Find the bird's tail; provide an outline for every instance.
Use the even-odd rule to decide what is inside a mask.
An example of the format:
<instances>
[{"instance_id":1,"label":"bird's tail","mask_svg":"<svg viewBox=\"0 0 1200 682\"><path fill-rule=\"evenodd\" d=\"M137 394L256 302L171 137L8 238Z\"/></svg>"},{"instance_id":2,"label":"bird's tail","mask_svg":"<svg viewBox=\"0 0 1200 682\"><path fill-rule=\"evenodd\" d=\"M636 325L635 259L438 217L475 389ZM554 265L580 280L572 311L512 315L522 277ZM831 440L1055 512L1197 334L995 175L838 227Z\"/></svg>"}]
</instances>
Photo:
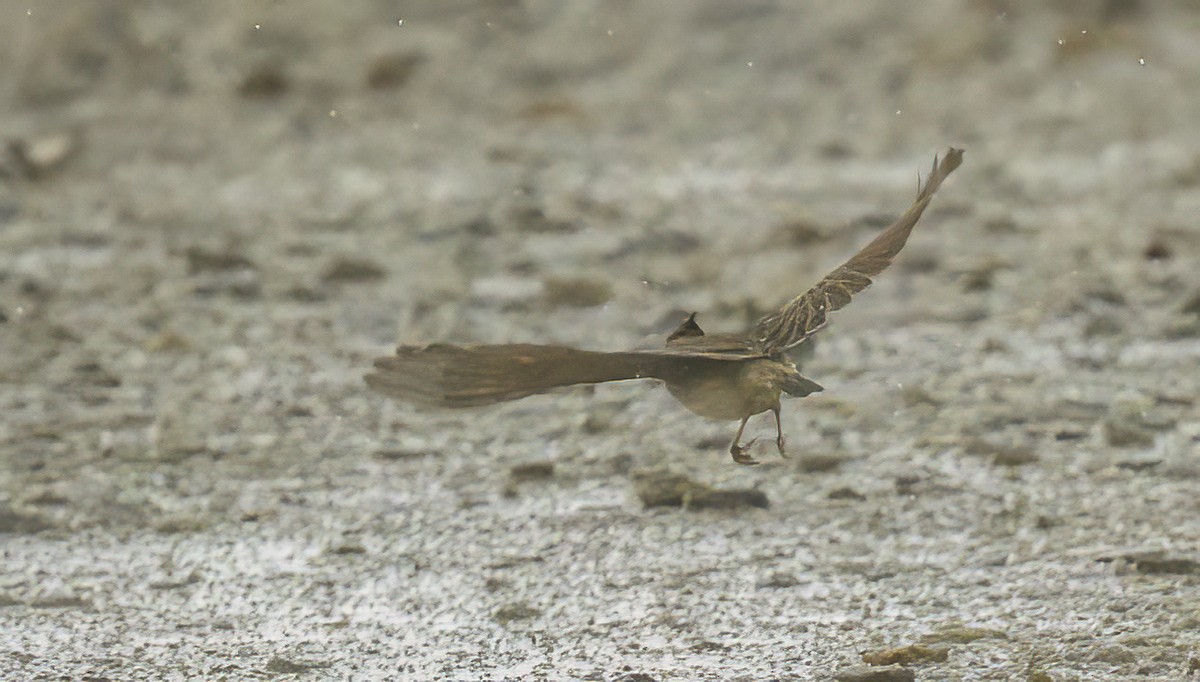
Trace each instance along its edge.
<instances>
[{"instance_id":1,"label":"bird's tail","mask_svg":"<svg viewBox=\"0 0 1200 682\"><path fill-rule=\"evenodd\" d=\"M557 346L518 344L459 346L447 344L433 344L424 346L400 346L395 355L375 359L375 371L363 377L370 387L395 399L417 404L444 407L472 407L517 399L559 387L656 376L660 363L654 354L633 352L595 352Z\"/></svg>"}]
</instances>

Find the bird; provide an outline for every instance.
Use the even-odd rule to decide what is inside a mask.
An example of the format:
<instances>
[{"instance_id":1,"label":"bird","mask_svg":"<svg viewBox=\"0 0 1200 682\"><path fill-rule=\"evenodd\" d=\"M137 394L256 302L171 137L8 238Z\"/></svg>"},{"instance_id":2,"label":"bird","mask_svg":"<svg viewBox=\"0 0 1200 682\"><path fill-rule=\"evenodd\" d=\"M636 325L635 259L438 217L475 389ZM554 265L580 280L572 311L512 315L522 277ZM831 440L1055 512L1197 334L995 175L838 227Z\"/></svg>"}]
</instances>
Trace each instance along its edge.
<instances>
[{"instance_id":1,"label":"bird","mask_svg":"<svg viewBox=\"0 0 1200 682\"><path fill-rule=\"evenodd\" d=\"M892 263L945 179L962 163L964 150L951 147L933 166L907 211L863 248L813 286L760 319L751 329L739 334L706 334L691 313L666 339L661 349L602 352L564 346L521 343L470 345L439 343L399 346L394 354L374 359L374 370L363 377L367 385L380 393L411 404L448 408L469 408L515 400L570 385L641 379L659 379L673 397L697 415L716 420L741 420L729 449L733 461L744 466L758 464L748 449L757 441L741 442L749 417L769 411L774 415L777 451L785 457L785 440L780 419L782 395L799 398L824 390L821 385L802 375L788 353L827 325L830 314L845 306Z\"/></svg>"}]
</instances>

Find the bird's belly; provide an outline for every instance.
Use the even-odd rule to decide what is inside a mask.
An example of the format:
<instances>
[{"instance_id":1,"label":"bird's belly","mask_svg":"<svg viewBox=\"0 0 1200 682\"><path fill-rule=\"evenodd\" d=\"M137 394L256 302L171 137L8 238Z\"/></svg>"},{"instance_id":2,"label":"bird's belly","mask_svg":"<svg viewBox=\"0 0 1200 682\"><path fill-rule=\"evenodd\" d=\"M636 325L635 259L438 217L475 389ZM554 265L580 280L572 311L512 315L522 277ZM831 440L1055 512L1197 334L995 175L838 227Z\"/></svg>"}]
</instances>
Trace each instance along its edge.
<instances>
[{"instance_id":1,"label":"bird's belly","mask_svg":"<svg viewBox=\"0 0 1200 682\"><path fill-rule=\"evenodd\" d=\"M740 371L693 375L681 381L667 381L666 385L671 394L692 412L711 419L735 420L771 409L779 402L779 389L767 382L760 381L747 362Z\"/></svg>"}]
</instances>

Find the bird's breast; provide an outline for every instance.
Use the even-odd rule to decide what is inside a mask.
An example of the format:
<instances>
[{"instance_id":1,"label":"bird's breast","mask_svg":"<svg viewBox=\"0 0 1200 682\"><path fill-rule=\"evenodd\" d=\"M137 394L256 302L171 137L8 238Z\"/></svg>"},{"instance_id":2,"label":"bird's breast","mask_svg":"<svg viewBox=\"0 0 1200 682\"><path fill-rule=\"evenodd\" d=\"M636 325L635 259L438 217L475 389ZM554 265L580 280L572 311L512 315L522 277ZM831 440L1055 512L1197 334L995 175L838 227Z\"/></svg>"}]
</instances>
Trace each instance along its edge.
<instances>
[{"instance_id":1,"label":"bird's breast","mask_svg":"<svg viewBox=\"0 0 1200 682\"><path fill-rule=\"evenodd\" d=\"M772 409L779 403L780 389L773 377L775 373L769 365L780 364L766 358L752 360L722 362L712 366L698 367L678 377L673 377L665 382L670 393L692 412L711 419L734 420Z\"/></svg>"}]
</instances>

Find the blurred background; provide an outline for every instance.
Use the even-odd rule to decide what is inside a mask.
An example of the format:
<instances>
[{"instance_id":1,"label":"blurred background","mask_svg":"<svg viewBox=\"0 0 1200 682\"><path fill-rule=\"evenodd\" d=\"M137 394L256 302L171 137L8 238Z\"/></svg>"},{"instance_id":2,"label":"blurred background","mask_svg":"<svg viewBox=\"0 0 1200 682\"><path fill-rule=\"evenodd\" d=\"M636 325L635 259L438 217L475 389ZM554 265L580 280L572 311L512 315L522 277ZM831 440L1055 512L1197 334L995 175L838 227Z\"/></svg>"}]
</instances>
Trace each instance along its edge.
<instances>
[{"instance_id":1,"label":"blurred background","mask_svg":"<svg viewBox=\"0 0 1200 682\"><path fill-rule=\"evenodd\" d=\"M930 677L1164 679L1196 664L1200 419L1200 127L1200 8L1188 0L850 2L207 2L0 0L0 544L0 671L13 677L309 674L456 678L709 679L828 676L870 662L923 666ZM968 152L893 268L835 319L803 357L804 371L828 390L783 408L793 458L746 470L725 454L734 425L703 421L646 384L577 389L475 412L420 412L367 393L360 376L397 342L557 342L598 349L653 347L691 310L708 331L739 331L834 268L906 207L935 155L953 144ZM751 422L747 435L771 434L770 418ZM716 510L687 504L718 490Z\"/></svg>"}]
</instances>

